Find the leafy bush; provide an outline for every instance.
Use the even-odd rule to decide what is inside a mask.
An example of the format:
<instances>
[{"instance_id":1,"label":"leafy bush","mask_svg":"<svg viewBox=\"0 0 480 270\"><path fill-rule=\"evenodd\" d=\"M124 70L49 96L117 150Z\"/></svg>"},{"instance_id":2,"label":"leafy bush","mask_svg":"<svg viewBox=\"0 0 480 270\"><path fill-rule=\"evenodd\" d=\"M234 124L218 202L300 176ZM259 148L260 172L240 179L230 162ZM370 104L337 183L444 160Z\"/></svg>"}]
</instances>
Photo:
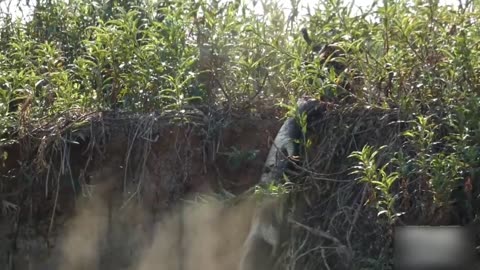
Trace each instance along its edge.
<instances>
[{"instance_id":1,"label":"leafy bush","mask_svg":"<svg viewBox=\"0 0 480 270\"><path fill-rule=\"evenodd\" d=\"M357 172L364 180L380 189L386 204L381 207L392 216L390 186L397 177L425 181L432 190L436 203L445 203L451 190L467 176L474 178L479 167L480 116L479 112L480 28L477 22L479 8L473 1L456 9L439 5L439 1L402 1L385 0L365 12L353 13L351 6L340 0L319 0L318 7L301 19L298 15L299 5L294 0L291 14L286 14L274 0L261 1L265 15L257 16L250 5L241 1L195 0L160 2L142 1L79 1L37 1L31 19L15 22L11 16L3 16L0 31L0 145L17 138L17 131L34 124L47 122L55 116L67 113L85 113L101 110L120 110L129 112L180 111L187 105L198 104L248 109L259 100L288 103L306 95L328 100L347 93L350 97L348 106L363 106L399 108L400 119L409 123L409 131L404 133L405 147L402 151L389 151L393 163L386 167L372 167L375 150L368 148L354 154L362 163ZM320 59L313 53L313 46L333 44L347 53L334 59L348 67L342 74L334 73L325 59ZM310 45L301 35L300 27L307 27L312 41ZM341 80L348 81L349 88L336 87Z\"/></svg>"}]
</instances>

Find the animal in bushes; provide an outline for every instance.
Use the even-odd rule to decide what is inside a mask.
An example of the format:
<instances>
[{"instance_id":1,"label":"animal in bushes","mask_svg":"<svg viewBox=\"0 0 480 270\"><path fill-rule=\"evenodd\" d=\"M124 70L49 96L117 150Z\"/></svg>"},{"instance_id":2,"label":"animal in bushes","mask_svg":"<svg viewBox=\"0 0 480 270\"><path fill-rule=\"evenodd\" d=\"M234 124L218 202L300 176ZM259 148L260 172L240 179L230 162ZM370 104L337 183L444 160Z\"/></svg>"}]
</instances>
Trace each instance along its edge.
<instances>
[{"instance_id":1,"label":"animal in bushes","mask_svg":"<svg viewBox=\"0 0 480 270\"><path fill-rule=\"evenodd\" d=\"M302 151L302 144L301 142L303 138L302 128L299 122L299 117L305 114L307 118L307 124L309 119L316 117L321 117L323 111L318 100L306 98L300 98L297 103L297 108L295 114L298 117L291 117L287 118L279 130L274 140L264 165L263 173L260 180L260 184L266 186L273 182L280 181L283 177L284 173L295 169L296 165L301 161L300 158Z\"/></svg>"},{"instance_id":2,"label":"animal in bushes","mask_svg":"<svg viewBox=\"0 0 480 270\"><path fill-rule=\"evenodd\" d=\"M268 189L271 184L280 184L285 178L292 179L302 170L298 170L302 165L305 150L302 142L305 134L299 119L306 116L307 131L309 123L322 118L325 113L328 104L317 99L301 98L297 103L295 117L291 117L286 120L278 132L269 151L259 183L257 187ZM292 198L286 197L270 197L266 199L260 199L252 219L248 235L244 243L239 266L239 270L265 270L274 268L280 245L286 235L288 222L285 214L286 206ZM318 60L328 68L333 70L337 75L341 75L347 67L340 59L346 53L339 45L332 44L322 45L314 44L306 29L302 29L301 34L311 49L311 56L306 61L307 73L309 67L313 69L314 65L308 65L313 61ZM337 84L337 87L349 87L348 82L345 80ZM312 71L320 79L326 78L318 75L323 73ZM303 211L296 207L295 215Z\"/></svg>"},{"instance_id":3,"label":"animal in bushes","mask_svg":"<svg viewBox=\"0 0 480 270\"><path fill-rule=\"evenodd\" d=\"M310 51L304 63L304 71L309 75L308 78L307 83L311 85L316 85L314 81L319 80L326 81L330 74L330 72L333 72L336 78L332 85L324 86L324 100L329 101L334 101L338 99L349 95L351 91L351 86L346 74L348 66L345 63L345 57L348 52L337 43L325 44L319 44L314 42L311 38L306 28L302 28L301 31L303 38L309 47ZM324 71L320 70L320 67L325 67Z\"/></svg>"},{"instance_id":4,"label":"animal in bushes","mask_svg":"<svg viewBox=\"0 0 480 270\"><path fill-rule=\"evenodd\" d=\"M239 270L257 270L272 269L275 263L275 259L278 252L280 243L285 235L286 223L284 208L287 198L277 197L269 197L266 194L266 199L262 196L259 201L253 217L248 235L244 243L243 250L240 262ZM300 125L297 117L290 117L283 124L274 140L266 160L261 178L259 184L260 187L266 188L273 183L279 184L284 180L284 176L293 176L299 165L301 165L304 149L301 142L303 137L302 126ZM326 109L319 100L303 98L298 101L296 116L307 115L307 123L313 118L317 119L322 117Z\"/></svg>"}]
</instances>

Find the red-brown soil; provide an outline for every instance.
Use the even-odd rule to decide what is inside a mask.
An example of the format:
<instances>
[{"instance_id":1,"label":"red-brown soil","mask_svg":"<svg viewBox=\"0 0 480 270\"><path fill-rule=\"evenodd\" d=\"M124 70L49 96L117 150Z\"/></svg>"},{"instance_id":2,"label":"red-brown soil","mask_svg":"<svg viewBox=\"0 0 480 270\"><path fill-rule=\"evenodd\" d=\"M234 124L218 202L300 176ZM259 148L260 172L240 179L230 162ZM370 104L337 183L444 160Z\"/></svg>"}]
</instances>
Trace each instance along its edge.
<instances>
[{"instance_id":1,"label":"red-brown soil","mask_svg":"<svg viewBox=\"0 0 480 270\"><path fill-rule=\"evenodd\" d=\"M92 136L70 146L68 158L71 176L58 178L57 184L43 171L39 181L25 187L21 185L1 186L0 199L18 206L11 214L0 215L0 259L0 264L9 270L38 269L171 269L181 262L183 269L232 269L238 259L238 252L248 228L251 204L247 202L225 212L218 200L203 204L192 206L177 204L184 199L195 199L198 194L211 195L223 189L236 195L252 186L259 180L270 143L281 125L278 114L268 112L263 115L231 117L229 123L217 130L214 139L206 139L204 133L193 125L167 124L151 133L150 138L134 137L131 129L126 132L111 132L102 141ZM3 149L9 155L1 169L2 175L18 175L21 169L18 162L30 163L35 155L35 151L26 154L25 145L14 145ZM85 187L81 190L72 184L72 179L81 179ZM240 153L257 153L251 158L242 160ZM233 166L232 162L235 158L240 159L240 166ZM52 161L51 167L59 170L60 165ZM189 254L179 260L178 254ZM156 267L161 262L163 267Z\"/></svg>"}]
</instances>

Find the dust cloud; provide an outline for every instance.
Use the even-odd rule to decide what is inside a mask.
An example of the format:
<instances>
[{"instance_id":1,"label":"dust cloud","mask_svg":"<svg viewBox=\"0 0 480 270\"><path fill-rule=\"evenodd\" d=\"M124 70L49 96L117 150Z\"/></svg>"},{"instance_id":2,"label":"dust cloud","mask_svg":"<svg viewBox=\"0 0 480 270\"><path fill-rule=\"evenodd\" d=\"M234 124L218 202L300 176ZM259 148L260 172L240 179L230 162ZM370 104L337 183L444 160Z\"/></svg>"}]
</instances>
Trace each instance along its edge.
<instances>
[{"instance_id":1,"label":"dust cloud","mask_svg":"<svg viewBox=\"0 0 480 270\"><path fill-rule=\"evenodd\" d=\"M140 203L125 209L110 205L104 196L96 196L80 202L77 213L66 225L64 235L59 239L60 257L56 269L63 270L108 270L112 269L139 270L226 270L237 269L240 256L240 251L248 232L253 211L253 200L247 200L234 206L226 206L221 201L212 199L207 202L185 202L162 214L155 218L151 218L151 214Z\"/></svg>"}]
</instances>

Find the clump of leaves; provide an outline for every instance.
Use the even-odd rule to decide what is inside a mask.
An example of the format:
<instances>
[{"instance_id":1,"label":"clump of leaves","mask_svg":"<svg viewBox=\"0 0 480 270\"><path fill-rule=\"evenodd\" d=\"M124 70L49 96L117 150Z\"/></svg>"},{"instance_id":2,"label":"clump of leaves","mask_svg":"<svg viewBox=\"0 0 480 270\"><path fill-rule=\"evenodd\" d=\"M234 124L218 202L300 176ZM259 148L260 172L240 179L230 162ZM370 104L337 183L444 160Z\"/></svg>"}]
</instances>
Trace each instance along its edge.
<instances>
[{"instance_id":1,"label":"clump of leaves","mask_svg":"<svg viewBox=\"0 0 480 270\"><path fill-rule=\"evenodd\" d=\"M383 146L375 150L372 146L366 145L361 149L363 150L353 152L349 157L354 158L358 160L358 164L353 167L351 174L357 175L357 181L365 183L374 189L373 193L371 195L368 203L374 203L378 211L378 216L385 215L389 223L390 224L394 224L397 218L403 214L401 213L396 213L394 207L395 201L395 197L392 191L393 185L399 176L398 172L387 173L387 167L391 164L387 163L380 167L377 164L377 156L381 150L387 146Z\"/></svg>"},{"instance_id":2,"label":"clump of leaves","mask_svg":"<svg viewBox=\"0 0 480 270\"><path fill-rule=\"evenodd\" d=\"M411 165L410 171L407 176L411 178L416 178L420 181L426 181L433 194L434 202L439 206L449 203L451 191L461 182L459 181L463 179L462 175L466 168L466 165L458 152L447 149L440 149L445 151L439 151L438 147L441 143L437 141L439 136L435 131L440 127L431 120L431 117L418 116L416 120L413 124L413 128L402 133L407 138L407 142L415 154L405 162Z\"/></svg>"},{"instance_id":3,"label":"clump of leaves","mask_svg":"<svg viewBox=\"0 0 480 270\"><path fill-rule=\"evenodd\" d=\"M269 184L265 186L257 185L255 188L254 193L258 196L262 197L263 196L268 196L279 197L283 195L288 194L289 190L288 186L288 182L284 184L279 184L274 182L270 182Z\"/></svg>"}]
</instances>

